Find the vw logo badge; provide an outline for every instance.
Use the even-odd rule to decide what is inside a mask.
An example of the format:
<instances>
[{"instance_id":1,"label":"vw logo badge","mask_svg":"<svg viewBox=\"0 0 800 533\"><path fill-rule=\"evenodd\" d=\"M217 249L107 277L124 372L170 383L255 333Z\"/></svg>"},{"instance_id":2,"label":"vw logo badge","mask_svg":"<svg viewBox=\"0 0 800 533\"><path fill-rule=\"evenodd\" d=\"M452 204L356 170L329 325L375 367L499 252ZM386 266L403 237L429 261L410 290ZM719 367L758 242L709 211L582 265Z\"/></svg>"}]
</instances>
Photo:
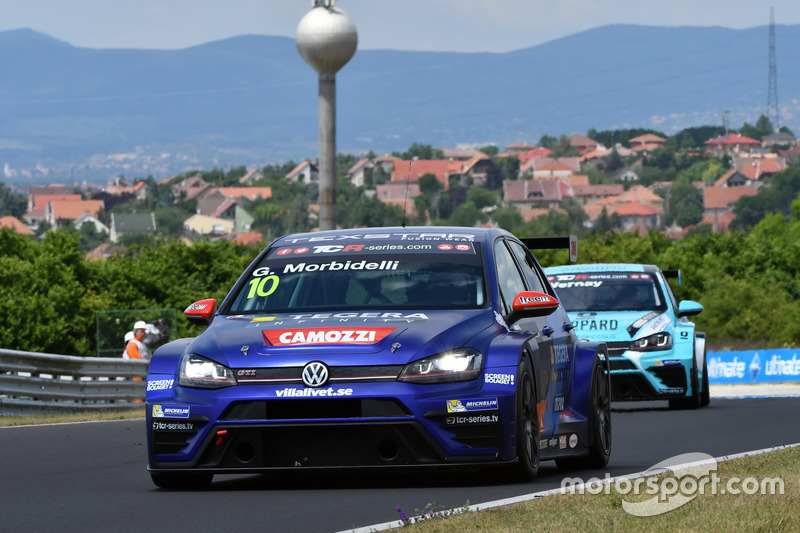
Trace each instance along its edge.
<instances>
[{"instance_id":1,"label":"vw logo badge","mask_svg":"<svg viewBox=\"0 0 800 533\"><path fill-rule=\"evenodd\" d=\"M302 379L304 384L309 387L319 387L325 385L329 378L328 368L322 362L311 362L304 367L302 373Z\"/></svg>"}]
</instances>

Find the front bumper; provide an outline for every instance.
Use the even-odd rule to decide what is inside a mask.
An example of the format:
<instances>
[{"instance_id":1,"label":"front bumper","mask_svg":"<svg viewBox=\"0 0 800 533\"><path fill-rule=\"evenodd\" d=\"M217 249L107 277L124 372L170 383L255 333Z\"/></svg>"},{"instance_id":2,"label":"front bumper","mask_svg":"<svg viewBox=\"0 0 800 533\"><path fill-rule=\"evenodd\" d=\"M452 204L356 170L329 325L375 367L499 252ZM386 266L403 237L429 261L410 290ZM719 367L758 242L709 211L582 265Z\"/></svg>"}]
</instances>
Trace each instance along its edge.
<instances>
[{"instance_id":1,"label":"front bumper","mask_svg":"<svg viewBox=\"0 0 800 533\"><path fill-rule=\"evenodd\" d=\"M398 383L383 383L381 396L370 396L370 386L360 386L364 396L340 398L277 398L268 386L238 386L212 392L175 387L168 398L148 397L148 425L149 469L153 471L184 470L204 470L218 473L271 471L276 469L444 465L502 461L513 454L504 435L513 430L514 396L512 388L504 394L480 391L480 383L452 384L442 388L422 387L426 397L420 399L420 386ZM490 401L489 408L462 413L448 412L448 401L480 398ZM163 418L162 413L186 414L184 419ZM386 392L398 392L389 398Z\"/></svg>"},{"instance_id":2,"label":"front bumper","mask_svg":"<svg viewBox=\"0 0 800 533\"><path fill-rule=\"evenodd\" d=\"M612 400L617 401L642 400L660 400L684 397L690 393L689 381L692 364L691 358L679 358L671 351L635 352L627 349L628 343L609 343L609 362L611 370L611 384Z\"/></svg>"}]
</instances>

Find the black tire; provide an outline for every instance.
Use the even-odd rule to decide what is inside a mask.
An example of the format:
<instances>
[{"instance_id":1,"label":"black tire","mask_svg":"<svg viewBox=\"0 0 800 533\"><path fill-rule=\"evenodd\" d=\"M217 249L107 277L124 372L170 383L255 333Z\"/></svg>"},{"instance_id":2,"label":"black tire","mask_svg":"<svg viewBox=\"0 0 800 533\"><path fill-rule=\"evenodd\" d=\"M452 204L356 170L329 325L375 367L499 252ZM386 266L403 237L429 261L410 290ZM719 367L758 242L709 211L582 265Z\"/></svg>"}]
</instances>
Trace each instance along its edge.
<instances>
[{"instance_id":1,"label":"black tire","mask_svg":"<svg viewBox=\"0 0 800 533\"><path fill-rule=\"evenodd\" d=\"M592 376L590 408L589 417L589 433L591 440L588 455L579 457L557 459L556 463L559 468L567 470L590 468L602 468L607 465L610 457L612 440L611 421L611 392L609 382L610 377L600 359L595 359Z\"/></svg>"},{"instance_id":2,"label":"black tire","mask_svg":"<svg viewBox=\"0 0 800 533\"><path fill-rule=\"evenodd\" d=\"M710 400L709 379L707 366L705 354L704 355L702 384L700 407L705 407L710 404Z\"/></svg>"},{"instance_id":3,"label":"black tire","mask_svg":"<svg viewBox=\"0 0 800 533\"><path fill-rule=\"evenodd\" d=\"M159 487L164 489L179 490L204 490L208 488L213 478L213 474L202 472L150 472L151 478L154 484Z\"/></svg>"},{"instance_id":4,"label":"black tire","mask_svg":"<svg viewBox=\"0 0 800 533\"><path fill-rule=\"evenodd\" d=\"M531 481L538 475L540 456L539 440L540 432L537 405L537 395L532 367L528 357L524 356L518 365L518 385L516 395L516 411L515 415L517 462L514 466L513 478L523 481Z\"/></svg>"}]
</instances>

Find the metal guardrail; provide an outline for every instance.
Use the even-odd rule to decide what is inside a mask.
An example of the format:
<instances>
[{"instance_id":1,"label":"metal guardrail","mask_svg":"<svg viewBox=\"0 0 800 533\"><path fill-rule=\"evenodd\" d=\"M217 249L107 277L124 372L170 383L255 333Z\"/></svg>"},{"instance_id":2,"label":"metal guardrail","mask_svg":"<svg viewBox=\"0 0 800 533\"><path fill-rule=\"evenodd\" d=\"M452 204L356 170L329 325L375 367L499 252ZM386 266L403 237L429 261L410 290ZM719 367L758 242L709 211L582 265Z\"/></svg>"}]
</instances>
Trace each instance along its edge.
<instances>
[{"instance_id":1,"label":"metal guardrail","mask_svg":"<svg viewBox=\"0 0 800 533\"><path fill-rule=\"evenodd\" d=\"M148 362L118 358L78 357L62 355L37 353L0 349L0 415L34 415L77 412L101 412L133 408L140 404L145 395L145 384Z\"/></svg>"}]
</instances>

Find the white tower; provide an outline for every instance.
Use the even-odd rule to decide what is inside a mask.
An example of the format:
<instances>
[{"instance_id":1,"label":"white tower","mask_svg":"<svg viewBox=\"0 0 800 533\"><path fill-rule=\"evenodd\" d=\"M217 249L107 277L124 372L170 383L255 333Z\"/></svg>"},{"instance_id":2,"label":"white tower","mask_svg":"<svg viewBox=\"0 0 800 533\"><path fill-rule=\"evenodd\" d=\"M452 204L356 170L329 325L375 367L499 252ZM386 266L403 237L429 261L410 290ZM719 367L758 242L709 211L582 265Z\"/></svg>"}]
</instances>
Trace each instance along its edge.
<instances>
[{"instance_id":1,"label":"white tower","mask_svg":"<svg viewBox=\"0 0 800 533\"><path fill-rule=\"evenodd\" d=\"M296 31L296 45L301 56L319 74L319 187L320 201L319 230L336 229L336 170L335 166L336 148L336 74L355 54L358 39L355 26L346 14L334 7L335 0L312 0L312 10L302 18Z\"/></svg>"}]
</instances>

